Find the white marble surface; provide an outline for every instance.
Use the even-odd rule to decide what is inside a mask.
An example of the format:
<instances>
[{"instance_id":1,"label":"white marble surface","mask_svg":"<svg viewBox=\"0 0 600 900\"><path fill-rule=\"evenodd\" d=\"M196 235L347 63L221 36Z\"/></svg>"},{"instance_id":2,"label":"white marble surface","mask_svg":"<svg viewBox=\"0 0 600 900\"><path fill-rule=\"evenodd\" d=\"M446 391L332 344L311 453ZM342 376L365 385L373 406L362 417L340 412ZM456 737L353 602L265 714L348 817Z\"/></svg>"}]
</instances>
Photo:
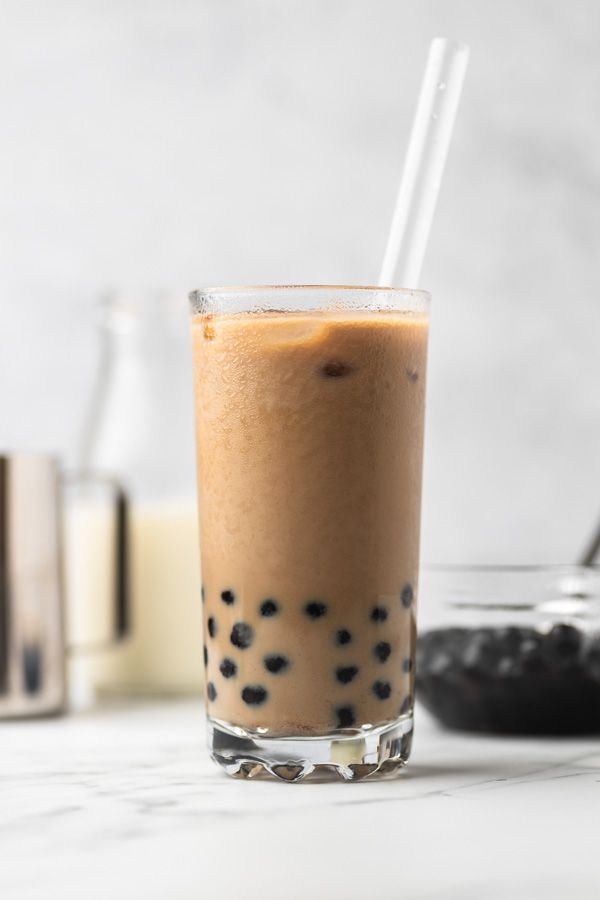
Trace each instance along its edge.
<instances>
[{"instance_id":1,"label":"white marble surface","mask_svg":"<svg viewBox=\"0 0 600 900\"><path fill-rule=\"evenodd\" d=\"M464 737L440 731L422 714L418 715L416 740L410 767L392 782L288 785L228 780L210 762L205 751L202 709L195 701L116 706L66 719L2 724L0 728L0 896L9 900L201 900L268 900L316 898L320 900L440 900L596 900L600 891L598 820L600 808L600 740L523 740Z\"/></svg>"}]
</instances>

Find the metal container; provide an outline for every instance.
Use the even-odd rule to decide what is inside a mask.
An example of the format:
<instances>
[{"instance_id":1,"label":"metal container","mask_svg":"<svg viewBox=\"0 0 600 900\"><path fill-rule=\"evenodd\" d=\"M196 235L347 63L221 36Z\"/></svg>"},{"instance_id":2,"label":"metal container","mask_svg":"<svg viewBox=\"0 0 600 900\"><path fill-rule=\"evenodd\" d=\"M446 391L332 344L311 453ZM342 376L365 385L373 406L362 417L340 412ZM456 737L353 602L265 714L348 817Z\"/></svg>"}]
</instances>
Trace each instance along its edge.
<instances>
[{"instance_id":1,"label":"metal container","mask_svg":"<svg viewBox=\"0 0 600 900\"><path fill-rule=\"evenodd\" d=\"M15 717L59 713L65 709L65 645L62 594L58 470L56 460L45 456L16 455L0 457L0 717Z\"/></svg>"},{"instance_id":2,"label":"metal container","mask_svg":"<svg viewBox=\"0 0 600 900\"><path fill-rule=\"evenodd\" d=\"M50 456L29 454L0 455L0 719L60 714L66 710L67 699L66 678L67 629L64 605L62 519L63 486L56 459ZM106 644L124 637L127 631L126 548L126 501L118 486L106 481L111 491L115 515L115 569L114 590L108 598L109 613L101 618L104 624L98 640ZM93 636L86 635L88 642L93 644Z\"/></svg>"}]
</instances>

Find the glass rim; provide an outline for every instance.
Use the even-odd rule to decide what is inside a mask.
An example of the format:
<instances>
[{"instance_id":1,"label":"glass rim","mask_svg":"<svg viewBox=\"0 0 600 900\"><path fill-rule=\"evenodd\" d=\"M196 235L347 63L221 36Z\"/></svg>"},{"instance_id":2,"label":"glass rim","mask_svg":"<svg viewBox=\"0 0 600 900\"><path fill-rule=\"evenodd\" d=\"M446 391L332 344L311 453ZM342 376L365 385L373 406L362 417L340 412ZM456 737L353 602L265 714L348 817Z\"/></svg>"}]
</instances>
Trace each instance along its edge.
<instances>
[{"instance_id":1,"label":"glass rim","mask_svg":"<svg viewBox=\"0 0 600 900\"><path fill-rule=\"evenodd\" d=\"M213 296L230 297L251 296L276 291L280 291L288 293L304 292L339 291L347 292L382 293L388 296L409 296L419 299L425 306L429 305L431 298L431 293L423 289L400 287L368 285L334 284L257 284L253 285L240 285L205 287L193 290L187 295L191 304Z\"/></svg>"},{"instance_id":2,"label":"glass rim","mask_svg":"<svg viewBox=\"0 0 600 900\"><path fill-rule=\"evenodd\" d=\"M562 563L493 564L451 564L421 563L421 572L446 574L493 574L510 575L543 573L556 575L567 572L585 573L596 574L600 573L600 561L587 565L566 562Z\"/></svg>"}]
</instances>

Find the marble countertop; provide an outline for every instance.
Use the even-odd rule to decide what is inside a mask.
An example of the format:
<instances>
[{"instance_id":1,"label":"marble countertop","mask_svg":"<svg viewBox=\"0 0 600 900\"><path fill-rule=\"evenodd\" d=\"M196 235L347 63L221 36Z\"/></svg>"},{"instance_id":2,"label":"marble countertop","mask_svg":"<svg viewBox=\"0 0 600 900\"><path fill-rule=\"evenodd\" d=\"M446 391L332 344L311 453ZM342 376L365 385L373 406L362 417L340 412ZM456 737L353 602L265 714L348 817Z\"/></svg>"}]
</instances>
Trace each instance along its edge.
<instances>
[{"instance_id":1,"label":"marble countertop","mask_svg":"<svg viewBox=\"0 0 600 900\"><path fill-rule=\"evenodd\" d=\"M0 724L0 896L9 900L92 900L109 897L113 900L204 900L326 898L330 900L442 899L447 900L514 900L597 899L600 894L600 740L541 740L468 737L441 731L418 709L416 738L410 765L396 781L294 785L229 780L212 765L205 751L203 713L200 704L187 700L120 704L61 719Z\"/></svg>"}]
</instances>

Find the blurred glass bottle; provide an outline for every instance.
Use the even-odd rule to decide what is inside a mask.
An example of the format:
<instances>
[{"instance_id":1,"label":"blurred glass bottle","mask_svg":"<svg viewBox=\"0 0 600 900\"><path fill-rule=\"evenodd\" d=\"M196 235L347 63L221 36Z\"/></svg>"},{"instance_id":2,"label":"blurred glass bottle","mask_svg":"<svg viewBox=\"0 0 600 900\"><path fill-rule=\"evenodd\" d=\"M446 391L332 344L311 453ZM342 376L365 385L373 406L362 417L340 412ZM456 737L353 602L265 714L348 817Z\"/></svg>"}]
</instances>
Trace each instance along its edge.
<instances>
[{"instance_id":1,"label":"blurred glass bottle","mask_svg":"<svg viewBox=\"0 0 600 900\"><path fill-rule=\"evenodd\" d=\"M99 691L196 692L202 687L201 608L197 519L195 497L191 363L185 307L159 295L148 294L143 298L116 295L104 301L99 370L82 438L79 470L117 479L128 495L128 546L129 634L125 641L96 655L91 678ZM106 510L82 501L77 509L71 507L68 525L70 550L67 576L68 594L75 599L85 591L89 597L85 608L101 608L101 603L88 602L94 589L105 590L113 575L106 574L107 554L95 552L107 535Z\"/></svg>"}]
</instances>

